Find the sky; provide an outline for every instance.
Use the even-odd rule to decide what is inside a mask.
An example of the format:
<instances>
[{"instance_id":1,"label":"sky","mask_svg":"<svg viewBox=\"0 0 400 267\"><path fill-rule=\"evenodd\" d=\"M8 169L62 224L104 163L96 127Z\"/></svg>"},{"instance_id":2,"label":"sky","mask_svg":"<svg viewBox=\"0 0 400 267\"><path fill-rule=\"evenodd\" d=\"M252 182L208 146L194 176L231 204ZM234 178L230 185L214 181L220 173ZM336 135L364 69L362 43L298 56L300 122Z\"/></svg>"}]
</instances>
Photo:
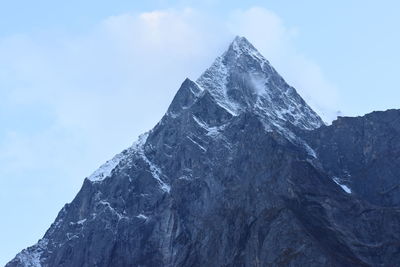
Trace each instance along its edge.
<instances>
[{"instance_id":1,"label":"sky","mask_svg":"<svg viewBox=\"0 0 400 267\"><path fill-rule=\"evenodd\" d=\"M186 77L195 80L226 48L235 35L245 36L271 63L289 84L293 85L308 103L329 123L339 114L343 116L359 116L373 111L400 107L400 91L397 85L400 39L398 34L400 1L343 0L333 1L308 0L300 1L222 1L218 0L132 1L78 0L62 1L39 0L35 1L0 1L0 213L0 265L4 265L22 249L37 242L43 235L65 203L71 202L84 181L98 166L133 143L139 134L152 128L165 112L175 93Z\"/></svg>"}]
</instances>

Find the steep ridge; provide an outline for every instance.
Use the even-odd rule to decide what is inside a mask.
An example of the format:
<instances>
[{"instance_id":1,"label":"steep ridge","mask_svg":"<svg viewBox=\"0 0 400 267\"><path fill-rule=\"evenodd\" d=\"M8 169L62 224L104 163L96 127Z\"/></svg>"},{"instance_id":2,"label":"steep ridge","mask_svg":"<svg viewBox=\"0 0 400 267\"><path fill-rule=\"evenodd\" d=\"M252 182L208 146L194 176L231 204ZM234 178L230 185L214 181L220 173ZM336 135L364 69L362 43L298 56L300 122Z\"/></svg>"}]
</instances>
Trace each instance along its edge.
<instances>
[{"instance_id":1,"label":"steep ridge","mask_svg":"<svg viewBox=\"0 0 400 267\"><path fill-rule=\"evenodd\" d=\"M325 126L319 117L283 79L260 53L243 37L237 37L228 48L196 82L186 79L182 84L165 115L153 129L139 137L136 143L106 163L84 181L82 188L73 201L64 207L42 239L35 245L19 253L7 266L368 266L393 265L399 261L400 214L397 208L381 208L343 190L344 181L333 179L343 166L339 165L331 169L330 148L325 149L325 131L336 124Z\"/></svg>"},{"instance_id":2,"label":"steep ridge","mask_svg":"<svg viewBox=\"0 0 400 267\"><path fill-rule=\"evenodd\" d=\"M399 178L400 170L400 110L389 110L384 112L374 112L361 117L341 117L329 126L322 127L315 131L307 133L307 138L318 154L320 162L324 165L325 169L329 171L330 175L345 185L355 194L374 205L392 207L400 206L400 182Z\"/></svg>"}]
</instances>

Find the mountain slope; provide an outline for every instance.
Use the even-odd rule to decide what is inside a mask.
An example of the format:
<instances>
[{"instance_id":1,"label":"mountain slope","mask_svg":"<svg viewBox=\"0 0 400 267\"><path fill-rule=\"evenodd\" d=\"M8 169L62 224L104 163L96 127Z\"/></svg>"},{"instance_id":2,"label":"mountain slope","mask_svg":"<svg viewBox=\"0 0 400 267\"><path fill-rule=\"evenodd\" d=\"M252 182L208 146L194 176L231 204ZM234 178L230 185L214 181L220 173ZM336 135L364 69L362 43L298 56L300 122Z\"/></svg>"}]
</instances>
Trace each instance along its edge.
<instances>
[{"instance_id":1,"label":"mountain slope","mask_svg":"<svg viewBox=\"0 0 400 267\"><path fill-rule=\"evenodd\" d=\"M345 166L330 164L337 157L335 143L326 147L336 134L337 123L326 127L320 118L284 80L245 38L237 36L228 49L196 82L185 79L165 115L153 129L140 137L136 143L106 163L84 181L82 188L73 201L62 209L54 222L39 243L19 253L7 266L369 266L392 265L399 261L400 214L396 206L382 207L359 196L360 189L351 194L343 190L343 181L334 179ZM342 134L351 133L354 125L349 124ZM381 168L390 166L381 161ZM385 154L392 148L387 145Z\"/></svg>"},{"instance_id":2,"label":"mountain slope","mask_svg":"<svg viewBox=\"0 0 400 267\"><path fill-rule=\"evenodd\" d=\"M378 206L395 207L400 205L400 182L399 178L400 170L400 110L389 110L385 112L374 112L361 117L352 118L350 117L343 117L336 120L330 127L322 127L315 131L307 133L310 144L314 147L320 156L319 160L330 173L349 188L362 199Z\"/></svg>"}]
</instances>

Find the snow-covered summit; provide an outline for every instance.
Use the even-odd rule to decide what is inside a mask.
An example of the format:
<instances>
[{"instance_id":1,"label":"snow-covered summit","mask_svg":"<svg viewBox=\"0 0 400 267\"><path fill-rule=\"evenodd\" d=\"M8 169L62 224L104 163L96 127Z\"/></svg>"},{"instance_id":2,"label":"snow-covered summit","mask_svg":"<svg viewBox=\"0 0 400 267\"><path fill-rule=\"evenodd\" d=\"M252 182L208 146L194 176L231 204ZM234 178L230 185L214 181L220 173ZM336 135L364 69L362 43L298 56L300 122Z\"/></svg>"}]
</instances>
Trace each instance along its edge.
<instances>
[{"instance_id":1,"label":"snow-covered summit","mask_svg":"<svg viewBox=\"0 0 400 267\"><path fill-rule=\"evenodd\" d=\"M225 53L225 56L231 56L231 55L236 59L243 55L249 57L260 63L269 63L255 47L244 37L236 36Z\"/></svg>"},{"instance_id":2,"label":"snow-covered summit","mask_svg":"<svg viewBox=\"0 0 400 267\"><path fill-rule=\"evenodd\" d=\"M232 114L237 115L244 111L252 110L264 118L267 128L282 128L289 122L294 125L303 129L313 129L317 128L323 124L321 119L305 102L297 93L295 89L287 84L284 80L271 65L245 37L236 37L225 52L219 57L214 62L196 81L201 88L210 92L219 104Z\"/></svg>"}]
</instances>

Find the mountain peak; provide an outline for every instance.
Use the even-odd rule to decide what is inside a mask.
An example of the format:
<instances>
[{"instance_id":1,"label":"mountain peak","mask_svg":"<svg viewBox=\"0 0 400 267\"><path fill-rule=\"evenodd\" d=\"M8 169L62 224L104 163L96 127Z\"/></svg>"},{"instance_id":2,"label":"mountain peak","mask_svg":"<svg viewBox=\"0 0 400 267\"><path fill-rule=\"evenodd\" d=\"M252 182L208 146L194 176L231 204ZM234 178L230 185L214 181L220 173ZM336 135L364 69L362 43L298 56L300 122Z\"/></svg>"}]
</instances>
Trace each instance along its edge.
<instances>
[{"instance_id":1,"label":"mountain peak","mask_svg":"<svg viewBox=\"0 0 400 267\"><path fill-rule=\"evenodd\" d=\"M226 52L222 56L226 61L235 64L240 64L245 65L242 67L247 67L248 63L259 65L262 67L264 65L269 65L269 63L253 45L244 37L236 36L229 46Z\"/></svg>"},{"instance_id":2,"label":"mountain peak","mask_svg":"<svg viewBox=\"0 0 400 267\"><path fill-rule=\"evenodd\" d=\"M237 115L245 111L255 112L262 117L267 129L285 128L285 124L288 122L298 127L306 129L313 129L322 125L323 123L319 116L311 109L297 93L295 89L287 84L284 80L270 64L246 38L238 36L234 38L226 52L216 59L212 65L202 74L196 82L202 90L209 91L219 105L224 108L233 115Z\"/></svg>"},{"instance_id":3,"label":"mountain peak","mask_svg":"<svg viewBox=\"0 0 400 267\"><path fill-rule=\"evenodd\" d=\"M252 45L251 44L244 36L239 36L237 35L232 42L233 43L244 44L248 44Z\"/></svg>"},{"instance_id":4,"label":"mountain peak","mask_svg":"<svg viewBox=\"0 0 400 267\"><path fill-rule=\"evenodd\" d=\"M253 51L258 52L256 48L244 37L240 36L236 36L229 46L229 50L232 50L238 52L246 52Z\"/></svg>"}]
</instances>

